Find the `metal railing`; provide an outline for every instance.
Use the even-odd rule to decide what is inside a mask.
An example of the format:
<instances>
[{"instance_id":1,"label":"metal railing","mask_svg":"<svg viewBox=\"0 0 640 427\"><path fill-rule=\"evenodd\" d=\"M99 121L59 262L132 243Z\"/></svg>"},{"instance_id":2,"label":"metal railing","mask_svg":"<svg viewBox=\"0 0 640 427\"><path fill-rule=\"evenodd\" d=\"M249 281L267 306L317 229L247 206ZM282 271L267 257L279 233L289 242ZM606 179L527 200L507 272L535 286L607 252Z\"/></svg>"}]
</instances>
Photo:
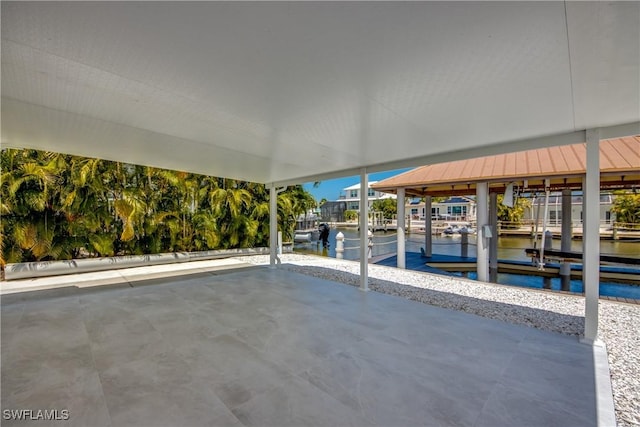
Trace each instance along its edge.
<instances>
[{"instance_id":1,"label":"metal railing","mask_svg":"<svg viewBox=\"0 0 640 427\"><path fill-rule=\"evenodd\" d=\"M388 233L382 236L377 236L369 231L368 239L368 247L367 258L373 258L373 249L376 247L380 248L385 247L389 247L389 249L384 251L379 251L375 256L381 256L396 253L397 241L397 233L390 234ZM341 233L336 234L336 258L342 259L346 250L356 250L360 249L360 238L347 238ZM460 246L460 253L461 257L468 257L468 248L471 246L477 246L477 243L469 242L467 234L460 241L442 242L433 242L432 245L437 246ZM418 243L424 243L422 242L405 236L405 242ZM385 241L375 241L384 237ZM395 236L396 238L392 240L387 239ZM358 242L355 244L348 242Z\"/></svg>"}]
</instances>

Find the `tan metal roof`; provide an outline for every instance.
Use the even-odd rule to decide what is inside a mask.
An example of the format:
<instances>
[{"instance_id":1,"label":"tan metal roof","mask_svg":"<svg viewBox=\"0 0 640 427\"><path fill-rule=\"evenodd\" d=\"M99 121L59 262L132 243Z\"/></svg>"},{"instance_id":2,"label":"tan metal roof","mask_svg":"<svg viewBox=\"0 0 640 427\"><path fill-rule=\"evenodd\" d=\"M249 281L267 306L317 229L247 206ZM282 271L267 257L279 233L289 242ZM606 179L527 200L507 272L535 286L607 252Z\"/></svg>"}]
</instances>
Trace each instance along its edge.
<instances>
[{"instance_id":1,"label":"tan metal roof","mask_svg":"<svg viewBox=\"0 0 640 427\"><path fill-rule=\"evenodd\" d=\"M544 179L550 179L551 189L572 188L581 188L582 178L586 171L586 143L576 144L524 151L423 166L384 180L372 186L376 190L395 193L397 188L405 187L407 195L438 195L473 194L475 190L475 183L488 181L492 190L500 191L510 182L525 187L532 189L544 188ZM640 135L628 137L602 140L600 145L601 188L628 188L640 185Z\"/></svg>"}]
</instances>

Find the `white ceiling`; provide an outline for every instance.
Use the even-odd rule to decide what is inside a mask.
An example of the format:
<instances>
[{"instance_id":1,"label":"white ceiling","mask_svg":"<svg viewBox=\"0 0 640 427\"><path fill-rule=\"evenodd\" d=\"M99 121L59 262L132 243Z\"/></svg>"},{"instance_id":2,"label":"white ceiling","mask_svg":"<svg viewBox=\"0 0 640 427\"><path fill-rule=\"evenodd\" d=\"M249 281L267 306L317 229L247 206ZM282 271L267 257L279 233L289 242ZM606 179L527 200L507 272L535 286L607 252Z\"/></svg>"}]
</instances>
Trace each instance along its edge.
<instances>
[{"instance_id":1,"label":"white ceiling","mask_svg":"<svg viewBox=\"0 0 640 427\"><path fill-rule=\"evenodd\" d=\"M586 128L640 123L640 3L566 2L405 2L129 2L2 2L2 146L30 147L262 182L289 182L350 173L366 166L372 170L417 164L434 159L454 159L474 154L576 141Z\"/></svg>"}]
</instances>

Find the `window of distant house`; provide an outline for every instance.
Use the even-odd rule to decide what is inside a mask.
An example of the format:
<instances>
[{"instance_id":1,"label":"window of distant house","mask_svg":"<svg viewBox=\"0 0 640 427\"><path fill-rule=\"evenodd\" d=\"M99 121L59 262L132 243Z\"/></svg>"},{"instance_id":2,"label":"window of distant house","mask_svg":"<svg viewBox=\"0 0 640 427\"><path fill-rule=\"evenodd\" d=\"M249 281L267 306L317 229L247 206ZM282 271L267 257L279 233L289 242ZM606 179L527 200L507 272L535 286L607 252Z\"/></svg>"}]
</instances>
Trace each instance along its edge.
<instances>
[{"instance_id":1,"label":"window of distant house","mask_svg":"<svg viewBox=\"0 0 640 427\"><path fill-rule=\"evenodd\" d=\"M448 213L454 215L466 215L467 211L467 207L465 206L455 205L453 206L448 206L447 209Z\"/></svg>"},{"instance_id":2,"label":"window of distant house","mask_svg":"<svg viewBox=\"0 0 640 427\"><path fill-rule=\"evenodd\" d=\"M354 198L357 197L358 197L358 190L350 190L350 197Z\"/></svg>"},{"instance_id":3,"label":"window of distant house","mask_svg":"<svg viewBox=\"0 0 640 427\"><path fill-rule=\"evenodd\" d=\"M368 190L368 196L371 197L375 196L375 190L370 188Z\"/></svg>"}]
</instances>

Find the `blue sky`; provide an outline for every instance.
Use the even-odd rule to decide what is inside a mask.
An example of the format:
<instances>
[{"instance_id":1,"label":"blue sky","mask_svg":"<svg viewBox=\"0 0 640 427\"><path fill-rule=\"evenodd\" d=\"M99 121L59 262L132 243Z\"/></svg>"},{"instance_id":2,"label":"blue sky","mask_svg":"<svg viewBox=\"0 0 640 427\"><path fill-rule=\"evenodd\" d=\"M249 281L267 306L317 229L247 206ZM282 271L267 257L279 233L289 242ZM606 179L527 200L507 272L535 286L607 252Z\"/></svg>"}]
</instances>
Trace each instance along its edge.
<instances>
[{"instance_id":1,"label":"blue sky","mask_svg":"<svg viewBox=\"0 0 640 427\"><path fill-rule=\"evenodd\" d=\"M342 189L349 186L359 183L360 177L357 175L354 176L336 179L321 181L319 186L317 188L313 188L313 183L308 183L304 184L304 188L311 193L318 202L323 198L325 198L330 201L333 200L337 200ZM379 181L411 169L400 169L396 170L369 174L369 181Z\"/></svg>"}]
</instances>

